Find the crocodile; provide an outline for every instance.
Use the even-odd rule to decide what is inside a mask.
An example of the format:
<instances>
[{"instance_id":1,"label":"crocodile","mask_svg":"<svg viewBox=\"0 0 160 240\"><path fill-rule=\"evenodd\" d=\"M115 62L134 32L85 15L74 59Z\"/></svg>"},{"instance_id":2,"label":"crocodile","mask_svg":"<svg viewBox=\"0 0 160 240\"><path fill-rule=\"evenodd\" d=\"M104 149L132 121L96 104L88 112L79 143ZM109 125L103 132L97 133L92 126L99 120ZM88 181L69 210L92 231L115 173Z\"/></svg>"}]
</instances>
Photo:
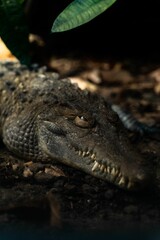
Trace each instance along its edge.
<instances>
[{"instance_id":1,"label":"crocodile","mask_svg":"<svg viewBox=\"0 0 160 240\"><path fill-rule=\"evenodd\" d=\"M69 79L60 79L57 73L47 71L44 67L33 67L29 69L25 66L21 65L17 62L0 62L0 135L4 143L11 153L24 160L58 163L67 165L73 168L76 168L86 173L103 180L110 182L123 189L130 190L139 190L148 187L152 181L153 176L148 165L145 160L138 151L133 148L127 136L127 132L118 116L104 98L97 95L86 90L82 90L76 85L71 83Z\"/></svg>"}]
</instances>

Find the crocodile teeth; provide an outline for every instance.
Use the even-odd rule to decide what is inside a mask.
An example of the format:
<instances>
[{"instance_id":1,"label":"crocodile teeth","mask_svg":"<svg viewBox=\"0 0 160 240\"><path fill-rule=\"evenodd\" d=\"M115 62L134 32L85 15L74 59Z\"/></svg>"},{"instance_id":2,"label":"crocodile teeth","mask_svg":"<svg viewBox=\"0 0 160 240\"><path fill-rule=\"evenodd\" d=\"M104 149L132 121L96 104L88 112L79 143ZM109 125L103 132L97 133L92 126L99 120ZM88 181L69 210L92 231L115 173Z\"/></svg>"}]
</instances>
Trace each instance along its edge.
<instances>
[{"instance_id":1,"label":"crocodile teeth","mask_svg":"<svg viewBox=\"0 0 160 240\"><path fill-rule=\"evenodd\" d=\"M118 177L121 178L122 176L121 172L120 171Z\"/></svg>"},{"instance_id":2,"label":"crocodile teeth","mask_svg":"<svg viewBox=\"0 0 160 240\"><path fill-rule=\"evenodd\" d=\"M93 166L92 171L96 171L95 170L99 165L97 161L96 160Z\"/></svg>"},{"instance_id":3,"label":"crocodile teeth","mask_svg":"<svg viewBox=\"0 0 160 240\"><path fill-rule=\"evenodd\" d=\"M88 150L86 153L87 157L90 153Z\"/></svg>"},{"instance_id":4,"label":"crocodile teeth","mask_svg":"<svg viewBox=\"0 0 160 240\"><path fill-rule=\"evenodd\" d=\"M119 169L116 169L115 172L116 177L119 173Z\"/></svg>"},{"instance_id":5,"label":"crocodile teeth","mask_svg":"<svg viewBox=\"0 0 160 240\"><path fill-rule=\"evenodd\" d=\"M131 188L133 184L130 182L129 181L127 188L130 189Z\"/></svg>"},{"instance_id":6,"label":"crocodile teeth","mask_svg":"<svg viewBox=\"0 0 160 240\"><path fill-rule=\"evenodd\" d=\"M92 153L88 150L85 151L81 150L77 150L79 151L75 151L77 152L79 156L85 157L90 156L91 159L94 160L96 159L96 154L94 153Z\"/></svg>"},{"instance_id":7,"label":"crocodile teeth","mask_svg":"<svg viewBox=\"0 0 160 240\"><path fill-rule=\"evenodd\" d=\"M114 177L116 174L116 169L113 167L111 171L111 173Z\"/></svg>"},{"instance_id":8,"label":"crocodile teeth","mask_svg":"<svg viewBox=\"0 0 160 240\"><path fill-rule=\"evenodd\" d=\"M91 156L91 159L95 159L96 157L95 153L94 155L93 153Z\"/></svg>"},{"instance_id":9,"label":"crocodile teeth","mask_svg":"<svg viewBox=\"0 0 160 240\"><path fill-rule=\"evenodd\" d=\"M123 176L118 183L120 185L126 184L125 183L125 178Z\"/></svg>"},{"instance_id":10,"label":"crocodile teeth","mask_svg":"<svg viewBox=\"0 0 160 240\"><path fill-rule=\"evenodd\" d=\"M80 157L82 155L82 151L78 150L80 151L78 153Z\"/></svg>"},{"instance_id":11,"label":"crocodile teeth","mask_svg":"<svg viewBox=\"0 0 160 240\"><path fill-rule=\"evenodd\" d=\"M82 155L82 157L85 157L86 156L86 152L83 152Z\"/></svg>"},{"instance_id":12,"label":"crocodile teeth","mask_svg":"<svg viewBox=\"0 0 160 240\"><path fill-rule=\"evenodd\" d=\"M111 169L108 165L107 170L107 172L110 173Z\"/></svg>"},{"instance_id":13,"label":"crocodile teeth","mask_svg":"<svg viewBox=\"0 0 160 240\"><path fill-rule=\"evenodd\" d=\"M105 167L106 166L102 164L100 167L100 170L103 171L104 171Z\"/></svg>"}]
</instances>

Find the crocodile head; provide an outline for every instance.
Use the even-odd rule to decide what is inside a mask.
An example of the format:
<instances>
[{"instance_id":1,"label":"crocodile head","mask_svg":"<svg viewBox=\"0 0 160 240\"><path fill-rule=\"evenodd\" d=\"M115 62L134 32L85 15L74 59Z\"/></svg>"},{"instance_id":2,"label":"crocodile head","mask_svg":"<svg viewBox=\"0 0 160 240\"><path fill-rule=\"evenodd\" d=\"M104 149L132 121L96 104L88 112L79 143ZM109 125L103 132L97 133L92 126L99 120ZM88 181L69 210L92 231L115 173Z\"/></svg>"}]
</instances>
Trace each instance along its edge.
<instances>
[{"instance_id":1,"label":"crocodile head","mask_svg":"<svg viewBox=\"0 0 160 240\"><path fill-rule=\"evenodd\" d=\"M39 143L41 148L51 158L75 168L79 169L96 177L110 182L122 188L130 190L136 190L144 188L148 185L151 179L151 175L149 167L147 166L142 158L131 145L126 135L126 132L116 113L113 112L103 99L88 97L85 103L83 99L80 104L75 101L68 105L60 105L49 108L49 112L38 115L38 125Z\"/></svg>"}]
</instances>

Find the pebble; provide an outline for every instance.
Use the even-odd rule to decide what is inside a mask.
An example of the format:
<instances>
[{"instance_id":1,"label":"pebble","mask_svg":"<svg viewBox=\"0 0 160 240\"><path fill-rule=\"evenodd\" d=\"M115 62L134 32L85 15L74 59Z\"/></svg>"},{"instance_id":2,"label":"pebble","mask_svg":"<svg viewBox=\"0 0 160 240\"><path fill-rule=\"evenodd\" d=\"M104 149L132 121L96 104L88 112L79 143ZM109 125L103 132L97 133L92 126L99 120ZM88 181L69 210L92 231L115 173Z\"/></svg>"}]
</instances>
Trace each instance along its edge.
<instances>
[{"instance_id":1,"label":"pebble","mask_svg":"<svg viewBox=\"0 0 160 240\"><path fill-rule=\"evenodd\" d=\"M138 207L134 205L129 205L124 208L124 213L131 214L137 214L138 212Z\"/></svg>"}]
</instances>

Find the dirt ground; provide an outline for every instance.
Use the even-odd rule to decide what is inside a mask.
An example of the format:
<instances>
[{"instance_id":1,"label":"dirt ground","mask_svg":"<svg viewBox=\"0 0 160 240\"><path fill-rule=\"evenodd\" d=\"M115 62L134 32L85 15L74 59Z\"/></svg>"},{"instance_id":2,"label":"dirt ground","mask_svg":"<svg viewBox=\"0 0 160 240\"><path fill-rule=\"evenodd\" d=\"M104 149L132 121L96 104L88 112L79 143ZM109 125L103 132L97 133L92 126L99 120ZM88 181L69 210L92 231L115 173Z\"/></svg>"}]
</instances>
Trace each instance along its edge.
<instances>
[{"instance_id":1,"label":"dirt ground","mask_svg":"<svg viewBox=\"0 0 160 240\"><path fill-rule=\"evenodd\" d=\"M123 233L129 230L140 231L147 233L153 231L157 232L160 224L160 147L159 136L138 136L137 134L128 132L128 135L131 140L134 147L139 149L141 153L147 161L151 162L155 169L156 180L153 184L151 190L144 192L132 193L119 189L111 184L97 179L74 169L68 167L62 166L60 171L56 171L51 164L45 164L29 162L26 163L12 156L5 148L1 141L0 150L0 226L1 232L10 234L12 238L21 232L24 238L30 234L35 234L39 240L43 236L66 239L68 237L89 237L97 239L97 236L103 239L109 233ZM140 64L132 60L115 61L108 59L104 59L100 61L93 59L84 59L80 60L65 58L58 58L56 61L51 59L49 64L52 70L59 72L62 77L70 77L72 81L78 83L82 89L86 88L121 106L132 113L138 119L150 125L160 126L160 67L156 64ZM65 174L62 174L62 169Z\"/></svg>"}]
</instances>

